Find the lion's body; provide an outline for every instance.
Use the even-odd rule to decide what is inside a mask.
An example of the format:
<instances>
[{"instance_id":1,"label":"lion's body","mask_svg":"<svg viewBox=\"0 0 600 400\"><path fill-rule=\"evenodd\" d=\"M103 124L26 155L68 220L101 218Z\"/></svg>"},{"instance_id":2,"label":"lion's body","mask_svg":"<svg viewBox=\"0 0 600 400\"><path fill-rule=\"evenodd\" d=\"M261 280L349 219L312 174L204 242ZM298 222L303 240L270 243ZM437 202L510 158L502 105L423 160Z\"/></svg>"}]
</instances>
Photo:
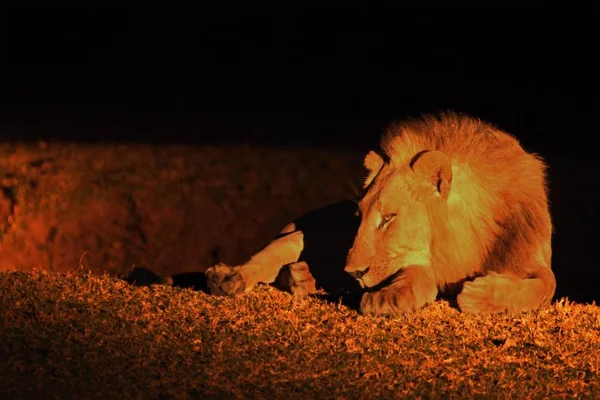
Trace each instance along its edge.
<instances>
[{"instance_id":1,"label":"lion's body","mask_svg":"<svg viewBox=\"0 0 600 400\"><path fill-rule=\"evenodd\" d=\"M492 126L472 118L449 113L390 125L381 142L382 153L370 152L364 160L369 173L364 183L365 191L358 203L361 219L345 268L366 290L360 307L364 313L393 314L413 311L434 300L440 290L448 287L463 286L457 300L462 310L468 312L520 311L539 308L550 302L555 290L555 279L550 267L552 226L548 207L544 162L538 157L524 151L516 139ZM258 282L272 282L284 264L296 265L296 282L310 282L308 269L298 262L304 243L304 233L291 225L282 231L284 235L273 241L241 267L217 266L207 273L216 293L235 294L250 290Z\"/></svg>"}]
</instances>

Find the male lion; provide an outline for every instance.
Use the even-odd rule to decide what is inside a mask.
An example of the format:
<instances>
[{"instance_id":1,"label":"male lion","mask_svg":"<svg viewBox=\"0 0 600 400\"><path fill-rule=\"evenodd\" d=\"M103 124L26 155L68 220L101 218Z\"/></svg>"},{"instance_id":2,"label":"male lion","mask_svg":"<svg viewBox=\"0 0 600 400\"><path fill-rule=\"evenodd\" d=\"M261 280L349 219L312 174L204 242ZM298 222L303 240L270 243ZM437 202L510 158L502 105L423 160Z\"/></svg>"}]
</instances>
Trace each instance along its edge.
<instances>
[{"instance_id":1,"label":"male lion","mask_svg":"<svg viewBox=\"0 0 600 400\"><path fill-rule=\"evenodd\" d=\"M465 313L492 312L517 312L539 308L550 303L557 285L550 266L552 225L548 205L544 163L541 158L526 152L512 136L476 119L449 112L392 124L382 136L380 152L370 151L363 161L368 172L358 204L360 223L346 260L345 271L357 280L363 289L360 311L366 314L391 314L410 313L435 300L439 291L462 288L457 297L458 306ZM291 223L278 236L242 266L217 265L206 270L207 283L213 294L235 295L250 291L258 282L272 283L285 265L288 269L287 281L292 292L303 294L314 292L315 288L308 265L300 259L305 243L304 232Z\"/></svg>"}]
</instances>

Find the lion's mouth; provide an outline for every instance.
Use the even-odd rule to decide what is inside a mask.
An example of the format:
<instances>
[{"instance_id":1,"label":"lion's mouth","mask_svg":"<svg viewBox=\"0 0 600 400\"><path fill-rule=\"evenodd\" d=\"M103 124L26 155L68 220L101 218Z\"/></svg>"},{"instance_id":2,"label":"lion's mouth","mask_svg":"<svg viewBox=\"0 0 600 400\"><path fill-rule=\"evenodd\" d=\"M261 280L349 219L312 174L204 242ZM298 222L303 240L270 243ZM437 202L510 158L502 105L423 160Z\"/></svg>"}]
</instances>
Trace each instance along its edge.
<instances>
[{"instance_id":1,"label":"lion's mouth","mask_svg":"<svg viewBox=\"0 0 600 400\"><path fill-rule=\"evenodd\" d=\"M368 287L363 279L370 269L370 267L368 267L363 270L357 270L349 273L359 284L363 289Z\"/></svg>"},{"instance_id":2,"label":"lion's mouth","mask_svg":"<svg viewBox=\"0 0 600 400\"><path fill-rule=\"evenodd\" d=\"M351 272L350 273L351 276L358 280L362 280L363 277L369 272L370 268L371 267L368 267L363 270L358 270Z\"/></svg>"},{"instance_id":3,"label":"lion's mouth","mask_svg":"<svg viewBox=\"0 0 600 400\"><path fill-rule=\"evenodd\" d=\"M369 292L379 291L380 290L384 287L388 286L394 282L398 277L400 275L404 272L402 269L398 270L398 271L384 279L380 282L372 286L368 286L364 283L362 279L359 280L359 282L364 290L364 291Z\"/></svg>"}]
</instances>

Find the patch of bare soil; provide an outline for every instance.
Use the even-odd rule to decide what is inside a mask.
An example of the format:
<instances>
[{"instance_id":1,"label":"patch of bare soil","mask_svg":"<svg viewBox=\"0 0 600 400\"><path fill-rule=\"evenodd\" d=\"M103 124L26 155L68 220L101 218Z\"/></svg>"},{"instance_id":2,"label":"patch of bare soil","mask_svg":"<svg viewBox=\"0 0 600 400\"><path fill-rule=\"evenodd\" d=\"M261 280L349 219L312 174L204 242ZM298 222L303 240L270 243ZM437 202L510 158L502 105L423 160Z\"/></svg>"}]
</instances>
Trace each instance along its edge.
<instances>
[{"instance_id":1,"label":"patch of bare soil","mask_svg":"<svg viewBox=\"0 0 600 400\"><path fill-rule=\"evenodd\" d=\"M125 273L135 264L142 264L159 273L199 271L216 262L241 263L259 249L292 219L308 211L353 196L352 185L360 185L362 155L351 151L339 151L334 154L331 150L233 146L205 147L130 145L121 144L89 145L41 142L37 144L0 145L0 270L31 270L35 268L52 271L84 269L94 272Z\"/></svg>"}]
</instances>

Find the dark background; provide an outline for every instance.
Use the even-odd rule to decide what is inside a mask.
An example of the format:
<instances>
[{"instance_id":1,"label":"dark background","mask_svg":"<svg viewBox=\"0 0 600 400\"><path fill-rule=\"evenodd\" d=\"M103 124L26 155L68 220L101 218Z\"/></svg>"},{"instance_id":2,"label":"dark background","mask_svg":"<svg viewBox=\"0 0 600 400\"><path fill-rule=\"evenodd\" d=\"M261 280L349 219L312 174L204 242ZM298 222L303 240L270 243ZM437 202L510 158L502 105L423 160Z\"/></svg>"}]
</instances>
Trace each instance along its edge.
<instances>
[{"instance_id":1,"label":"dark background","mask_svg":"<svg viewBox=\"0 0 600 400\"><path fill-rule=\"evenodd\" d=\"M553 209L565 240L570 237L575 247L562 246L559 238L555 259L563 263L562 275L571 274L567 262L580 274L582 299L596 298L600 278L595 258L597 239L586 226L569 227L575 219L593 226L597 220L596 201L598 197L596 152L597 78L597 19L593 5L570 3L543 6L415 7L393 8L239 8L235 7L187 9L131 8L110 9L70 8L4 9L2 53L3 61L0 122L12 128L0 130L0 140L39 139L146 142L288 144L364 149L377 143L382 128L393 119L444 109L468 113L494 123L517 136L526 149L542 154L551 164L551 189L560 194L577 190L577 197L562 199ZM569 173L580 184L575 189L565 184Z\"/></svg>"},{"instance_id":2,"label":"dark background","mask_svg":"<svg viewBox=\"0 0 600 400\"><path fill-rule=\"evenodd\" d=\"M593 6L570 3L540 7L519 6L368 8L309 8L252 9L235 7L187 9L132 8L128 9L53 8L9 9L4 14L2 118L19 118L35 123L43 119L93 124L114 122L131 127L156 127L154 136L135 137L137 130L113 132L110 139L167 140L204 142L211 140L287 141L302 138L316 145L326 140L340 145L376 140L381 128L392 119L447 108L472 114L495 123L517 135L527 147L543 153L577 154L590 148L581 143L593 134L589 122L596 109L596 22ZM77 130L76 140L107 139L111 131ZM202 137L192 127L198 123L210 128ZM70 135L65 129L55 135Z\"/></svg>"}]
</instances>

